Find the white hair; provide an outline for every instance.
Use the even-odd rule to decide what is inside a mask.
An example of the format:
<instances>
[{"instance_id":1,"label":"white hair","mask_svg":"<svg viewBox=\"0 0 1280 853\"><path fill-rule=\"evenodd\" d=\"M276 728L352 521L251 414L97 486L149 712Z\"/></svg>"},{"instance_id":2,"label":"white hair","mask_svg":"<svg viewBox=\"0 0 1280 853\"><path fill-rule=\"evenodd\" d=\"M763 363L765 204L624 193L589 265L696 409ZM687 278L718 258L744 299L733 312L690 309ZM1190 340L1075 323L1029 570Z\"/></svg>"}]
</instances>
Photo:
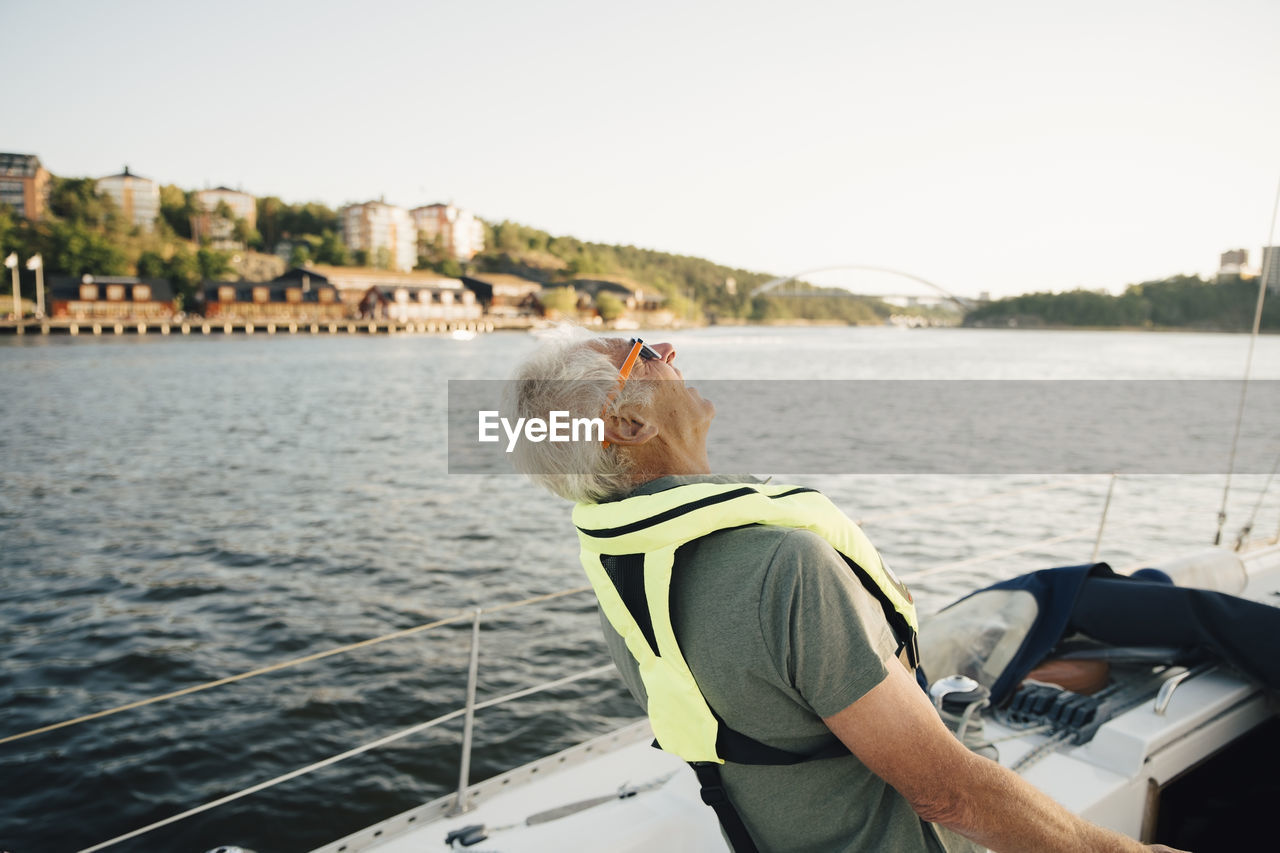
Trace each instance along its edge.
<instances>
[{"instance_id":1,"label":"white hair","mask_svg":"<svg viewBox=\"0 0 1280 853\"><path fill-rule=\"evenodd\" d=\"M516 371L507 395L518 417L547 419L551 411L567 411L571 418L600 418L607 404L611 412L625 406L641 406L647 403L652 390L647 383L629 382L611 403L608 397L618 388L618 367L607 353L596 347L582 333L553 340L534 353ZM631 459L616 446L605 447L600 441L534 442L521 438L512 452L512 463L518 471L555 494L576 503L598 503L624 496L634 486Z\"/></svg>"}]
</instances>

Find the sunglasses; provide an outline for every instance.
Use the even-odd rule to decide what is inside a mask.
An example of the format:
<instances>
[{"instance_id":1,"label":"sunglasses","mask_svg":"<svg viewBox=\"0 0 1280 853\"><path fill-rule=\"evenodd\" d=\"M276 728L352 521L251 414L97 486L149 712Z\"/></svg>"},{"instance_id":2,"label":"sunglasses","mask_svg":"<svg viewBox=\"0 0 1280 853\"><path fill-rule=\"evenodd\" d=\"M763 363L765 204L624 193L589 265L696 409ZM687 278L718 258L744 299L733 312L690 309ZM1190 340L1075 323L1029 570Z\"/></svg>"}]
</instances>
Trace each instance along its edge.
<instances>
[{"instance_id":1,"label":"sunglasses","mask_svg":"<svg viewBox=\"0 0 1280 853\"><path fill-rule=\"evenodd\" d=\"M602 417L623 389L638 359L649 360L659 360L663 357L648 346L639 338L631 338L631 347L627 356L619 370L619 374L617 387L611 391L602 409ZM611 442L604 440L601 445L608 448Z\"/></svg>"}]
</instances>

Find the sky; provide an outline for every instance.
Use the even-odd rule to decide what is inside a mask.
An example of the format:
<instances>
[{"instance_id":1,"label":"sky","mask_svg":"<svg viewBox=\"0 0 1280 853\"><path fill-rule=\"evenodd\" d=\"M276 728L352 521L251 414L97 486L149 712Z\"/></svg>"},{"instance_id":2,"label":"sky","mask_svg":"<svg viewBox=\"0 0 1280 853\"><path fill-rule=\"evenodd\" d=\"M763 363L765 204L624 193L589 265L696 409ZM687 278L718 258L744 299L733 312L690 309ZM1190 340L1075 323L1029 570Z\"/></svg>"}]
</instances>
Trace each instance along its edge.
<instances>
[{"instance_id":1,"label":"sky","mask_svg":"<svg viewBox=\"0 0 1280 853\"><path fill-rule=\"evenodd\" d=\"M700 256L733 267L785 276L817 268L869 266L899 270L964 296L1082 288L1120 292L1126 284L1184 273L1213 274L1221 251L1247 247L1255 267L1268 236L1280 175L1280 4L1270 0L1080 0L1067 5L1014 2L648 2L627 4L549 0L537 2L241 2L0 0L4 63L0 150L35 154L58 176L96 176L131 171L186 188L226 185L292 202L314 200L333 206L379 198L408 207L448 200L490 221L510 220L581 239ZM866 292L919 293L910 279L846 270L809 278Z\"/></svg>"}]
</instances>

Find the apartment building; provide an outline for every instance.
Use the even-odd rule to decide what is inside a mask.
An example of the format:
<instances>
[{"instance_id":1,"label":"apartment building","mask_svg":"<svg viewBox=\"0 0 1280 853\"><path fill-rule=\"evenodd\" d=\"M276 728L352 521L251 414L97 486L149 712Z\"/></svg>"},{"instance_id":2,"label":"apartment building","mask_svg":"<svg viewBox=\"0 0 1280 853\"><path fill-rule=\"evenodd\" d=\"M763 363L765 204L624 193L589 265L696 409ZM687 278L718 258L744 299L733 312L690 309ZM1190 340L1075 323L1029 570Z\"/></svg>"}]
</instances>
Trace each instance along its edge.
<instances>
[{"instance_id":1,"label":"apartment building","mask_svg":"<svg viewBox=\"0 0 1280 853\"><path fill-rule=\"evenodd\" d=\"M439 239L448 255L461 261L469 260L484 249L484 225L471 213L449 204L438 203L412 209L411 213L421 241L427 245Z\"/></svg>"},{"instance_id":2,"label":"apartment building","mask_svg":"<svg viewBox=\"0 0 1280 853\"><path fill-rule=\"evenodd\" d=\"M154 181L131 173L127 165L122 173L98 179L96 183L97 191L111 197L128 221L144 230L151 230L160 209L159 185Z\"/></svg>"},{"instance_id":3,"label":"apartment building","mask_svg":"<svg viewBox=\"0 0 1280 853\"><path fill-rule=\"evenodd\" d=\"M344 242L351 251L366 251L371 264L384 265L390 269L407 272L416 267L418 252L417 229L408 211L381 201L371 201L366 203L345 206L339 212Z\"/></svg>"},{"instance_id":4,"label":"apartment building","mask_svg":"<svg viewBox=\"0 0 1280 853\"><path fill-rule=\"evenodd\" d=\"M42 218L47 206L51 175L43 167L37 156L11 153L0 153L0 204L11 206L18 216L35 221Z\"/></svg>"},{"instance_id":5,"label":"apartment building","mask_svg":"<svg viewBox=\"0 0 1280 853\"><path fill-rule=\"evenodd\" d=\"M1259 273L1265 277L1265 284L1268 292L1280 294L1280 246L1268 246L1262 248L1262 265Z\"/></svg>"}]
</instances>

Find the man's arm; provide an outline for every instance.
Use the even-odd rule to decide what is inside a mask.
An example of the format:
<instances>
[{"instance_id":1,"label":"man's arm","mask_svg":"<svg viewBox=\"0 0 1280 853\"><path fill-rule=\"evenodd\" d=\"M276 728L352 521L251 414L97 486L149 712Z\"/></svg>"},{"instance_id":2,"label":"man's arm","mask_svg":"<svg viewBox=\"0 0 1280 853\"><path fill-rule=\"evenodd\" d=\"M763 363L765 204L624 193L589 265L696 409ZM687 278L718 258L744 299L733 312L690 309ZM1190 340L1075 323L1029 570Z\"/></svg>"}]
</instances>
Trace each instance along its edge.
<instances>
[{"instance_id":1,"label":"man's arm","mask_svg":"<svg viewBox=\"0 0 1280 853\"><path fill-rule=\"evenodd\" d=\"M882 682L844 709L823 720L830 729L871 770L902 794L921 818L947 827L999 853L1129 853L1173 850L1162 845L1148 846L1079 818L1013 772L966 749L945 726L923 692L903 666L891 666Z\"/></svg>"}]
</instances>

